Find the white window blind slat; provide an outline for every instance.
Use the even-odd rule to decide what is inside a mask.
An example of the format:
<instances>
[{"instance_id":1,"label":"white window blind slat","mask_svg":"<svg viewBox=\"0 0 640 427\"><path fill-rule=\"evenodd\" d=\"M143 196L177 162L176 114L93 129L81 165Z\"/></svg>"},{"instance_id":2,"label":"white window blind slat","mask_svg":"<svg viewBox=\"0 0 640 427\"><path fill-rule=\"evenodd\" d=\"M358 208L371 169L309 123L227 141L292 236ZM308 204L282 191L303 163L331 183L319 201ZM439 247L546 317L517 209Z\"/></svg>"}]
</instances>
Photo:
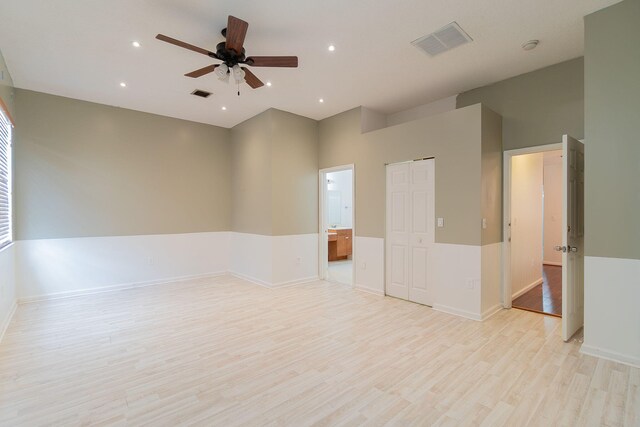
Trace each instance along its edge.
<instances>
[{"instance_id":1,"label":"white window blind slat","mask_svg":"<svg viewBox=\"0 0 640 427\"><path fill-rule=\"evenodd\" d=\"M12 242L12 217L11 194L11 148L12 126L8 118L2 109L0 109L0 248Z\"/></svg>"}]
</instances>

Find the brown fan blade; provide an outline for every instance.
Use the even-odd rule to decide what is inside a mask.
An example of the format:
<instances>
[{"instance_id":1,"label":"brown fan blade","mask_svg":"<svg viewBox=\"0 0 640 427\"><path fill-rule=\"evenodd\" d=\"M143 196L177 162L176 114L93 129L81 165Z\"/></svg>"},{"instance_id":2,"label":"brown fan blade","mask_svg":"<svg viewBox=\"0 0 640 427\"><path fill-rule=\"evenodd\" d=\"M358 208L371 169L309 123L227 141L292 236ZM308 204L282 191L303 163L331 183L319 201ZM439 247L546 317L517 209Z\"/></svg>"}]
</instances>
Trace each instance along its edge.
<instances>
[{"instance_id":1,"label":"brown fan blade","mask_svg":"<svg viewBox=\"0 0 640 427\"><path fill-rule=\"evenodd\" d=\"M258 67L298 67L298 56L254 56L246 58L245 63L248 65Z\"/></svg>"},{"instance_id":2,"label":"brown fan blade","mask_svg":"<svg viewBox=\"0 0 640 427\"><path fill-rule=\"evenodd\" d=\"M247 22L235 17L229 15L228 20L226 31L226 45L225 45L227 49L233 49L236 53L241 54L242 52L244 40L247 32L248 26Z\"/></svg>"},{"instance_id":3,"label":"brown fan blade","mask_svg":"<svg viewBox=\"0 0 640 427\"><path fill-rule=\"evenodd\" d=\"M248 85L254 89L255 89L264 85L264 83L248 69L245 67L241 67L243 71L244 69L245 75L245 80Z\"/></svg>"},{"instance_id":4,"label":"brown fan blade","mask_svg":"<svg viewBox=\"0 0 640 427\"><path fill-rule=\"evenodd\" d=\"M207 50L181 41L167 36L162 34L157 34L156 39L178 46L187 49L203 54L211 57L216 58L216 54Z\"/></svg>"},{"instance_id":5,"label":"brown fan blade","mask_svg":"<svg viewBox=\"0 0 640 427\"><path fill-rule=\"evenodd\" d=\"M185 74L185 76L195 78L208 74L214 71L219 65L220 64L213 64L215 65L210 65L197 70L193 71L189 73Z\"/></svg>"}]
</instances>

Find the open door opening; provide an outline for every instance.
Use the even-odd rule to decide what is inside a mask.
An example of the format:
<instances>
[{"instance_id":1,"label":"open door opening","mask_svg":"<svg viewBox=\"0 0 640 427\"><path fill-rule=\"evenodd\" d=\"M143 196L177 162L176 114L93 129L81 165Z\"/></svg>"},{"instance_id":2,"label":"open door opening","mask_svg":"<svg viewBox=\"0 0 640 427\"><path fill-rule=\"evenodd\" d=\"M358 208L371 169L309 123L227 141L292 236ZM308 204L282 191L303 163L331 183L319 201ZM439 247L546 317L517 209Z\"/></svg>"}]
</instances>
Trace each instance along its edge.
<instances>
[{"instance_id":1,"label":"open door opening","mask_svg":"<svg viewBox=\"0 0 640 427\"><path fill-rule=\"evenodd\" d=\"M555 251L554 247L562 243L562 150L550 151L513 156L511 162L511 269L512 307L558 317L562 316L562 258L560 252Z\"/></svg>"},{"instance_id":2,"label":"open door opening","mask_svg":"<svg viewBox=\"0 0 640 427\"><path fill-rule=\"evenodd\" d=\"M320 246L320 277L325 280L353 287L354 279L354 270L353 266L354 258L354 170L352 165L320 170L320 227L321 233Z\"/></svg>"},{"instance_id":3,"label":"open door opening","mask_svg":"<svg viewBox=\"0 0 640 427\"><path fill-rule=\"evenodd\" d=\"M506 151L504 157L504 232L503 307L508 308L514 307L562 317L562 338L567 341L582 328L584 315L583 239L584 233L584 148L581 142L565 135L562 143L517 150Z\"/></svg>"}]
</instances>

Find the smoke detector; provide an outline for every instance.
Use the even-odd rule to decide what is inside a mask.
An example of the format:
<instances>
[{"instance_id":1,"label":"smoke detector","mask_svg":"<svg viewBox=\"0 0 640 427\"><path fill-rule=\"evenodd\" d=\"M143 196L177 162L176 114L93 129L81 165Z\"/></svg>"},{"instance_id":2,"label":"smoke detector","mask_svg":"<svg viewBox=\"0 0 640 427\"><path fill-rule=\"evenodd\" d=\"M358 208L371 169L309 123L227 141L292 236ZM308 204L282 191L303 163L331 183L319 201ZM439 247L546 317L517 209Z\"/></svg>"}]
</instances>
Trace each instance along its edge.
<instances>
[{"instance_id":1,"label":"smoke detector","mask_svg":"<svg viewBox=\"0 0 640 427\"><path fill-rule=\"evenodd\" d=\"M455 22L453 22L428 35L422 37L411 42L412 45L431 56L435 56L439 54L472 41L474 40Z\"/></svg>"},{"instance_id":2,"label":"smoke detector","mask_svg":"<svg viewBox=\"0 0 640 427\"><path fill-rule=\"evenodd\" d=\"M530 40L528 41L522 45L522 49L526 51L529 51L535 49L539 43L539 40Z\"/></svg>"}]
</instances>

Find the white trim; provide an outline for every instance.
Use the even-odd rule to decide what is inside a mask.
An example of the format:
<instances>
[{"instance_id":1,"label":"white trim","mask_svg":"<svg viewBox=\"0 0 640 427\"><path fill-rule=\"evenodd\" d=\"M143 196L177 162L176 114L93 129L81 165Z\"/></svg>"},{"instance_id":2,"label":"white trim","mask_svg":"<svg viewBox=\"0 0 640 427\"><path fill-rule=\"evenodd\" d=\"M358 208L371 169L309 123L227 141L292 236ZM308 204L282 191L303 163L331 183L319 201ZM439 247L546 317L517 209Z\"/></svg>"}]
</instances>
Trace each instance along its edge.
<instances>
[{"instance_id":1,"label":"white trim","mask_svg":"<svg viewBox=\"0 0 640 427\"><path fill-rule=\"evenodd\" d=\"M352 170L352 207L351 211L352 219L351 223L352 237L352 274L351 287L355 289L356 273L356 247L355 243L356 229L356 206L355 202L356 198L356 192L355 181L356 177L355 164L346 164L343 165L320 169L318 183L319 187L318 224L319 237L318 242L318 276L319 280L327 280L328 272L328 237L326 231L328 226L324 223L325 215L325 206L327 186L326 185L326 174L332 172L336 172L348 170Z\"/></svg>"},{"instance_id":2,"label":"white trim","mask_svg":"<svg viewBox=\"0 0 640 427\"><path fill-rule=\"evenodd\" d=\"M228 272L229 275L238 279L243 280L252 284L253 284L267 288L272 288L271 284L267 282L248 275L243 274L231 271Z\"/></svg>"},{"instance_id":3,"label":"white trim","mask_svg":"<svg viewBox=\"0 0 640 427\"><path fill-rule=\"evenodd\" d=\"M0 343L1 343L7 330L16 311L17 307L17 302L18 301L14 300L9 311L7 315L0 325Z\"/></svg>"},{"instance_id":4,"label":"white trim","mask_svg":"<svg viewBox=\"0 0 640 427\"><path fill-rule=\"evenodd\" d=\"M294 286L307 283L315 282L320 280L318 276L316 275L317 276L312 276L293 280L284 282L275 283L270 286L272 288L281 288Z\"/></svg>"},{"instance_id":5,"label":"white trim","mask_svg":"<svg viewBox=\"0 0 640 427\"><path fill-rule=\"evenodd\" d=\"M302 284L309 283L321 280L318 276L312 276L293 280L284 282L274 283L270 283L263 280L258 279L254 277L235 272L230 271L225 274L227 274L238 279L246 281L252 284L260 286L269 289L281 288L294 286Z\"/></svg>"},{"instance_id":6,"label":"white trim","mask_svg":"<svg viewBox=\"0 0 640 427\"><path fill-rule=\"evenodd\" d=\"M510 210L511 204L511 161L513 156L558 150L562 148L562 143L544 145L503 151L503 241L502 288L501 296L503 308L512 308L511 264L510 227L509 228L511 214Z\"/></svg>"},{"instance_id":7,"label":"white trim","mask_svg":"<svg viewBox=\"0 0 640 427\"><path fill-rule=\"evenodd\" d=\"M529 291L544 282L542 277L537 279L519 291L513 294L512 296L512 300L515 299Z\"/></svg>"},{"instance_id":8,"label":"white trim","mask_svg":"<svg viewBox=\"0 0 640 427\"><path fill-rule=\"evenodd\" d=\"M562 263L561 262L543 261L543 265L558 266L562 267Z\"/></svg>"},{"instance_id":9,"label":"white trim","mask_svg":"<svg viewBox=\"0 0 640 427\"><path fill-rule=\"evenodd\" d=\"M482 314L475 313L468 311L448 306L439 304L435 304L431 307L435 310L443 312L449 314L455 315L476 321L480 321L484 320ZM493 309L493 307L488 310L489 311Z\"/></svg>"},{"instance_id":10,"label":"white trim","mask_svg":"<svg viewBox=\"0 0 640 427\"><path fill-rule=\"evenodd\" d=\"M180 276L148 281L127 283L96 288L91 288L72 291L38 295L34 296L18 298L18 304L22 304L34 302L61 299L70 298L80 296L110 292L138 288L142 287L159 285L194 279L212 277L218 277L227 274L227 272L212 272L203 274Z\"/></svg>"},{"instance_id":11,"label":"white trim","mask_svg":"<svg viewBox=\"0 0 640 427\"><path fill-rule=\"evenodd\" d=\"M504 308L501 304L497 304L483 312L481 315L481 320L484 321L490 318L499 312Z\"/></svg>"},{"instance_id":12,"label":"white trim","mask_svg":"<svg viewBox=\"0 0 640 427\"><path fill-rule=\"evenodd\" d=\"M601 358L616 362L625 364L633 367L640 368L640 357L631 356L608 350L603 349L598 347L590 346L586 344L582 344L580 349L580 353L587 355Z\"/></svg>"},{"instance_id":13,"label":"white trim","mask_svg":"<svg viewBox=\"0 0 640 427\"><path fill-rule=\"evenodd\" d=\"M379 289L372 288L364 285L355 285L354 288L356 290L376 295L376 296L380 296L384 297L385 293L384 292L379 290Z\"/></svg>"}]
</instances>

